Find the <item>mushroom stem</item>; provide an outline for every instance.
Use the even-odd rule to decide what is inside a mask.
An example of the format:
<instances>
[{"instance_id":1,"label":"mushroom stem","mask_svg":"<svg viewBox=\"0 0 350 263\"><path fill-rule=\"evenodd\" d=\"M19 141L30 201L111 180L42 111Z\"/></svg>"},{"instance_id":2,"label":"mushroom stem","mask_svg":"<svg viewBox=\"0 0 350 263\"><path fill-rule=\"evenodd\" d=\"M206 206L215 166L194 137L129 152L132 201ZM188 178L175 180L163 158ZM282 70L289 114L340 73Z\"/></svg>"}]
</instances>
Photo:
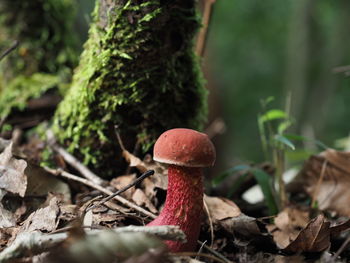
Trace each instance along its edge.
<instances>
[{"instance_id":1,"label":"mushroom stem","mask_svg":"<svg viewBox=\"0 0 350 263\"><path fill-rule=\"evenodd\" d=\"M183 243L174 241L166 241L167 244L170 251L174 252L185 251L192 251L195 249L200 230L200 224L203 214L203 182L202 169L195 167L186 167L174 165L169 165L168 172L168 187L165 205L159 216L153 221L147 224L151 226L160 225L177 225L187 235L187 242Z\"/></svg>"}]
</instances>

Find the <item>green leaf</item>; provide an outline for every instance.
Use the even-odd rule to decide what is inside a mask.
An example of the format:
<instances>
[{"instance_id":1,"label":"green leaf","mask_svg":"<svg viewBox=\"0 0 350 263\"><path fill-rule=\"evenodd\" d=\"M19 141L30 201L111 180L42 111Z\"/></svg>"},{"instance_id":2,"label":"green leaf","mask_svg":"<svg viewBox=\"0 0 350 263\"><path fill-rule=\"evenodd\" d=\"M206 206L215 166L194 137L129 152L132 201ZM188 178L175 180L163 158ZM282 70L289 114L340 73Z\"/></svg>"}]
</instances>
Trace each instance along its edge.
<instances>
[{"instance_id":1,"label":"green leaf","mask_svg":"<svg viewBox=\"0 0 350 263\"><path fill-rule=\"evenodd\" d=\"M273 109L268 111L259 118L261 122L265 122L274 120L279 119L287 119L288 117L288 116L284 111L276 109Z\"/></svg>"},{"instance_id":2,"label":"green leaf","mask_svg":"<svg viewBox=\"0 0 350 263\"><path fill-rule=\"evenodd\" d=\"M246 165L238 165L225 171L216 177L212 180L212 184L214 187L221 183L221 182L229 176L234 175L236 173L241 171L250 169L250 166Z\"/></svg>"},{"instance_id":3,"label":"green leaf","mask_svg":"<svg viewBox=\"0 0 350 263\"><path fill-rule=\"evenodd\" d=\"M303 136L292 134L284 134L284 137L290 140L303 141L310 141L315 143L316 145L325 150L331 148L329 147L320 141L318 140L308 138Z\"/></svg>"},{"instance_id":4,"label":"green leaf","mask_svg":"<svg viewBox=\"0 0 350 263\"><path fill-rule=\"evenodd\" d=\"M262 106L265 107L270 103L273 101L274 101L275 98L272 96L267 97L266 99L262 99L261 102Z\"/></svg>"},{"instance_id":5,"label":"green leaf","mask_svg":"<svg viewBox=\"0 0 350 263\"><path fill-rule=\"evenodd\" d=\"M289 139L282 135L275 135L274 138L277 141L282 143L282 144L287 146L293 150L295 150L295 146L294 145Z\"/></svg>"},{"instance_id":6,"label":"green leaf","mask_svg":"<svg viewBox=\"0 0 350 263\"><path fill-rule=\"evenodd\" d=\"M270 215L274 215L278 213L278 210L275 198L274 199L273 188L271 182L271 175L267 174L267 173L260 169L252 169L251 172L252 172L260 187L264 195L264 199L267 206L269 210Z\"/></svg>"},{"instance_id":7,"label":"green leaf","mask_svg":"<svg viewBox=\"0 0 350 263\"><path fill-rule=\"evenodd\" d=\"M277 132L278 130L278 134L280 134L284 133L284 131L288 129L293 123L291 120L288 120L284 121L278 125Z\"/></svg>"}]
</instances>

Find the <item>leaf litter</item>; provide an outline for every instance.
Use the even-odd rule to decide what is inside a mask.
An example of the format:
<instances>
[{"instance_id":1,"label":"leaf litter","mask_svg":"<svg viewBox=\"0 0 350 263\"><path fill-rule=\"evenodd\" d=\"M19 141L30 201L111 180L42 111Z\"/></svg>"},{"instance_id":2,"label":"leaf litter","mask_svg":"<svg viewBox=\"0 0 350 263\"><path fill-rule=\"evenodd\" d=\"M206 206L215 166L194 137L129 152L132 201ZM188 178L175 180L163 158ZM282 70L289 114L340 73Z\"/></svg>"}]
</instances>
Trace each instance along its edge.
<instances>
[{"instance_id":1,"label":"leaf litter","mask_svg":"<svg viewBox=\"0 0 350 263\"><path fill-rule=\"evenodd\" d=\"M16 237L21 238L26 233L39 231L45 233L50 233L76 222L82 214L85 222L80 227L103 227L112 228L129 225L139 225L150 220L142 217L131 209L111 201L90 211L86 212L90 202L94 203L100 196L80 185L73 185L74 191L79 194L72 194L72 188L65 182L60 179L49 174L40 167L28 162L21 158L14 157L11 143L5 143L5 148L0 155L1 173L0 182L1 200L10 193L23 201L15 210L7 210L0 202L0 235L1 239L0 248L16 242ZM304 253L320 253L329 250L333 237L338 237L350 229L350 221L346 220L339 224L331 226L330 221L322 214L311 219L311 212L307 209L293 206L289 206L268 223L264 220L245 215L237 205L232 201L223 197L205 196L204 200L208 208L210 219L203 223L201 240L209 239L209 224L213 225L214 243L210 245L227 258L240 261L247 259L257 262L263 262L268 258L269 262L303 262L304 257L297 254ZM312 198L313 196L323 211L335 211L341 215L348 215L343 202L342 205L333 203L337 196L344 194L342 188L336 188L337 195L327 192L332 202L321 202L323 185L330 182L334 184L334 178L342 184L347 185L348 181L349 169L345 166L348 155L331 151L310 158L303 168L301 174L308 177L308 183L305 188ZM125 191L122 195L139 206L143 207L157 215L165 198L158 194L167 190L167 172L165 167L154 162L147 156L143 161L124 149L123 155L130 163L130 167L134 167L141 173L151 169L156 171L155 175L144 180L140 184ZM163 249L156 253L146 249L141 255L130 258L125 262L179 262L208 262L201 257L199 261L186 257L165 257ZM110 187L121 189L136 179L136 173L131 173L114 178L110 183ZM45 202L41 201L33 206L29 206L24 201L26 196L40 199L45 198ZM94 241L81 236L84 246L91 247ZM279 251L296 255L292 256L274 254ZM58 246L59 251L66 246ZM73 244L79 244L72 239ZM328 162L326 167L323 162Z\"/></svg>"}]
</instances>

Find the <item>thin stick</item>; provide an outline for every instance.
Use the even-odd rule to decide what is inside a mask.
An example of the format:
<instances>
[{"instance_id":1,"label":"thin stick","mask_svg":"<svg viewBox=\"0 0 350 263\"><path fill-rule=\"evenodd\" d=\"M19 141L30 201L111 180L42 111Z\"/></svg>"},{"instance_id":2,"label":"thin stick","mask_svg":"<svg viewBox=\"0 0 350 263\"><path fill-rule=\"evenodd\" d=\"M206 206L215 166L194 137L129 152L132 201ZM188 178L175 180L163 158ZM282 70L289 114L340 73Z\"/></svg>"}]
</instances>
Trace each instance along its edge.
<instances>
[{"instance_id":1,"label":"thin stick","mask_svg":"<svg viewBox=\"0 0 350 263\"><path fill-rule=\"evenodd\" d=\"M198 240L197 242L211 253L222 260L223 262L227 263L231 263L233 262L229 260L221 254L210 247L206 245L202 242Z\"/></svg>"},{"instance_id":2,"label":"thin stick","mask_svg":"<svg viewBox=\"0 0 350 263\"><path fill-rule=\"evenodd\" d=\"M30 255L31 256L45 252L55 247L68 238L68 234L65 232L61 233L49 234L42 233L38 231L32 232L24 232L19 234L14 241L6 248L0 252L0 262L13 262L15 258L19 258ZM141 226L129 226L125 227L115 228L111 230L117 233L148 233L156 236L164 240L172 240L176 241L185 242L186 240L185 235L178 226L149 226L145 227ZM92 235L98 235L104 230L91 230L86 232L87 234Z\"/></svg>"},{"instance_id":3,"label":"thin stick","mask_svg":"<svg viewBox=\"0 0 350 263\"><path fill-rule=\"evenodd\" d=\"M203 199L204 207L208 217L209 225L210 229L210 233L211 239L210 246L212 246L214 242L214 234L213 223L210 212L209 208L206 202L205 203L205 199Z\"/></svg>"},{"instance_id":4,"label":"thin stick","mask_svg":"<svg viewBox=\"0 0 350 263\"><path fill-rule=\"evenodd\" d=\"M327 160L325 160L322 165L321 173L318 181L316 185L316 187L314 193L312 197L311 207L315 207L316 203L317 195L318 195L321 184L323 182L327 166L328 163Z\"/></svg>"},{"instance_id":5,"label":"thin stick","mask_svg":"<svg viewBox=\"0 0 350 263\"><path fill-rule=\"evenodd\" d=\"M207 36L207 34L213 9L213 5L216 0L204 0L203 19L202 18L203 22L202 23L203 25L199 33L196 45L196 54L199 56L203 56L204 53Z\"/></svg>"},{"instance_id":6,"label":"thin stick","mask_svg":"<svg viewBox=\"0 0 350 263\"><path fill-rule=\"evenodd\" d=\"M68 179L76 181L91 187L107 195L110 195L114 193L111 191L93 182L88 180L69 173L62 170L53 169L44 166L43 169L52 174L58 176L62 176ZM133 209L153 219L156 218L156 215L138 206L124 198L120 196L116 196L112 199L118 200L117 201L124 205Z\"/></svg>"},{"instance_id":7,"label":"thin stick","mask_svg":"<svg viewBox=\"0 0 350 263\"><path fill-rule=\"evenodd\" d=\"M103 199L99 202L88 209L86 210L88 211L97 207L98 206L99 206L110 200L116 196L124 192L130 188L134 186L145 179L146 178L154 174L154 170L149 170L144 173L134 181L123 188Z\"/></svg>"},{"instance_id":8,"label":"thin stick","mask_svg":"<svg viewBox=\"0 0 350 263\"><path fill-rule=\"evenodd\" d=\"M126 149L121 138L120 134L118 130L118 125L116 125L115 128L115 133L119 144L121 149L124 151L126 150Z\"/></svg>"},{"instance_id":9,"label":"thin stick","mask_svg":"<svg viewBox=\"0 0 350 263\"><path fill-rule=\"evenodd\" d=\"M176 253L170 253L170 255L175 256L196 256L208 258L213 260L217 262L223 263L227 263L227 261L225 261L215 256L208 254L203 253L189 252L180 252Z\"/></svg>"},{"instance_id":10,"label":"thin stick","mask_svg":"<svg viewBox=\"0 0 350 263\"><path fill-rule=\"evenodd\" d=\"M341 246L334 255L331 259L331 262L336 262L336 260L345 249L348 245L350 242L350 236L347 237L347 238Z\"/></svg>"},{"instance_id":11,"label":"thin stick","mask_svg":"<svg viewBox=\"0 0 350 263\"><path fill-rule=\"evenodd\" d=\"M0 61L13 51L15 49L18 47L19 43L16 39L11 46L0 55Z\"/></svg>"},{"instance_id":12,"label":"thin stick","mask_svg":"<svg viewBox=\"0 0 350 263\"><path fill-rule=\"evenodd\" d=\"M64 160L74 168L80 172L82 176L99 185L107 185L107 183L89 169L71 154L69 153L64 149L56 144L56 140L52 131L48 130L46 133L48 139L48 143L51 148L56 152L62 156Z\"/></svg>"}]
</instances>

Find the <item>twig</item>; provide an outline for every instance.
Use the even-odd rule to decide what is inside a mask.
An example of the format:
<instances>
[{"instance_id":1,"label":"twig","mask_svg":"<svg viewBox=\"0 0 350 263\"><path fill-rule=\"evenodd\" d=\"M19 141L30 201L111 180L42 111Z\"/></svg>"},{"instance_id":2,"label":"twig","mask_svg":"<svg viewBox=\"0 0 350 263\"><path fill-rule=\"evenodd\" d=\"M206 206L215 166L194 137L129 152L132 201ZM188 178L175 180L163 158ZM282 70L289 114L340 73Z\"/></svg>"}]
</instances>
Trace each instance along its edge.
<instances>
[{"instance_id":1,"label":"twig","mask_svg":"<svg viewBox=\"0 0 350 263\"><path fill-rule=\"evenodd\" d=\"M58 245L62 242L67 239L68 235L67 233L63 233L47 234L36 231L34 232L24 232L18 235L14 242L0 253L0 262L13 262L11 260L25 256L29 254L33 257L33 254L39 254L45 252ZM182 232L178 226L151 226L147 227L139 226L130 226L126 227L123 227L111 229L117 233L148 233L154 235L159 238L165 240L172 240L177 241L186 242L185 234ZM104 230L90 230L85 232L90 235L96 235L100 234Z\"/></svg>"},{"instance_id":2,"label":"twig","mask_svg":"<svg viewBox=\"0 0 350 263\"><path fill-rule=\"evenodd\" d=\"M82 174L82 176L99 185L107 185L107 183L89 169L71 154L69 153L64 149L56 144L56 141L53 132L49 129L46 133L48 139L48 143L51 148L56 152L60 154L68 164L69 164L77 170Z\"/></svg>"},{"instance_id":3,"label":"twig","mask_svg":"<svg viewBox=\"0 0 350 263\"><path fill-rule=\"evenodd\" d=\"M109 195L113 194L113 192L93 182L88 180L69 173L62 170L52 169L48 167L43 167L46 171L54 175L58 176L62 176L68 179L76 181L82 183L95 189L107 195ZM138 206L124 198L120 196L116 196L112 199L118 200L117 201L124 205L129 207L153 219L156 218L156 215Z\"/></svg>"},{"instance_id":4,"label":"twig","mask_svg":"<svg viewBox=\"0 0 350 263\"><path fill-rule=\"evenodd\" d=\"M119 144L121 149L123 150L121 151L125 151L126 149L121 138L120 134L118 130L118 125L115 125L115 133Z\"/></svg>"},{"instance_id":5,"label":"twig","mask_svg":"<svg viewBox=\"0 0 350 263\"><path fill-rule=\"evenodd\" d=\"M88 210L90 210L96 208L96 207L101 205L110 200L116 196L124 192L130 188L136 185L140 182L144 180L146 178L154 174L154 170L149 170L144 173L134 181L123 188L103 199L101 201L87 209Z\"/></svg>"},{"instance_id":6,"label":"twig","mask_svg":"<svg viewBox=\"0 0 350 263\"><path fill-rule=\"evenodd\" d=\"M213 223L210 212L209 208L206 202L205 203L205 199L203 199L204 206L206 213L208 217L210 232L211 239L210 246L212 246L214 242L214 234Z\"/></svg>"},{"instance_id":7,"label":"twig","mask_svg":"<svg viewBox=\"0 0 350 263\"><path fill-rule=\"evenodd\" d=\"M211 253L222 260L222 262L228 263L232 263L233 262L229 260L224 256L210 247L206 245L202 242L201 241L197 241L197 242Z\"/></svg>"},{"instance_id":8,"label":"twig","mask_svg":"<svg viewBox=\"0 0 350 263\"><path fill-rule=\"evenodd\" d=\"M317 196L319 192L322 181L323 182L327 166L328 163L327 160L325 160L322 165L321 173L318 181L316 185L316 187L314 193L312 197L311 207L315 207L316 203Z\"/></svg>"},{"instance_id":9,"label":"twig","mask_svg":"<svg viewBox=\"0 0 350 263\"><path fill-rule=\"evenodd\" d=\"M214 4L216 0L204 0L203 19L202 18L203 22L202 23L203 25L198 35L198 37L196 45L196 54L199 56L203 56L205 48L206 41L207 35L208 30L211 16L213 11L213 4Z\"/></svg>"},{"instance_id":10,"label":"twig","mask_svg":"<svg viewBox=\"0 0 350 263\"><path fill-rule=\"evenodd\" d=\"M223 263L227 263L227 261L225 261L215 256L208 254L203 253L189 252L180 252L176 253L170 253L170 255L175 256L196 256L208 258L213 260L217 262Z\"/></svg>"},{"instance_id":11,"label":"twig","mask_svg":"<svg viewBox=\"0 0 350 263\"><path fill-rule=\"evenodd\" d=\"M336 262L337 259L340 255L345 249L348 245L350 242L350 236L347 237L347 238L341 246L334 255L331 259L331 262Z\"/></svg>"},{"instance_id":12,"label":"twig","mask_svg":"<svg viewBox=\"0 0 350 263\"><path fill-rule=\"evenodd\" d=\"M0 55L0 61L13 51L15 49L18 47L19 43L16 39L11 46Z\"/></svg>"}]
</instances>

